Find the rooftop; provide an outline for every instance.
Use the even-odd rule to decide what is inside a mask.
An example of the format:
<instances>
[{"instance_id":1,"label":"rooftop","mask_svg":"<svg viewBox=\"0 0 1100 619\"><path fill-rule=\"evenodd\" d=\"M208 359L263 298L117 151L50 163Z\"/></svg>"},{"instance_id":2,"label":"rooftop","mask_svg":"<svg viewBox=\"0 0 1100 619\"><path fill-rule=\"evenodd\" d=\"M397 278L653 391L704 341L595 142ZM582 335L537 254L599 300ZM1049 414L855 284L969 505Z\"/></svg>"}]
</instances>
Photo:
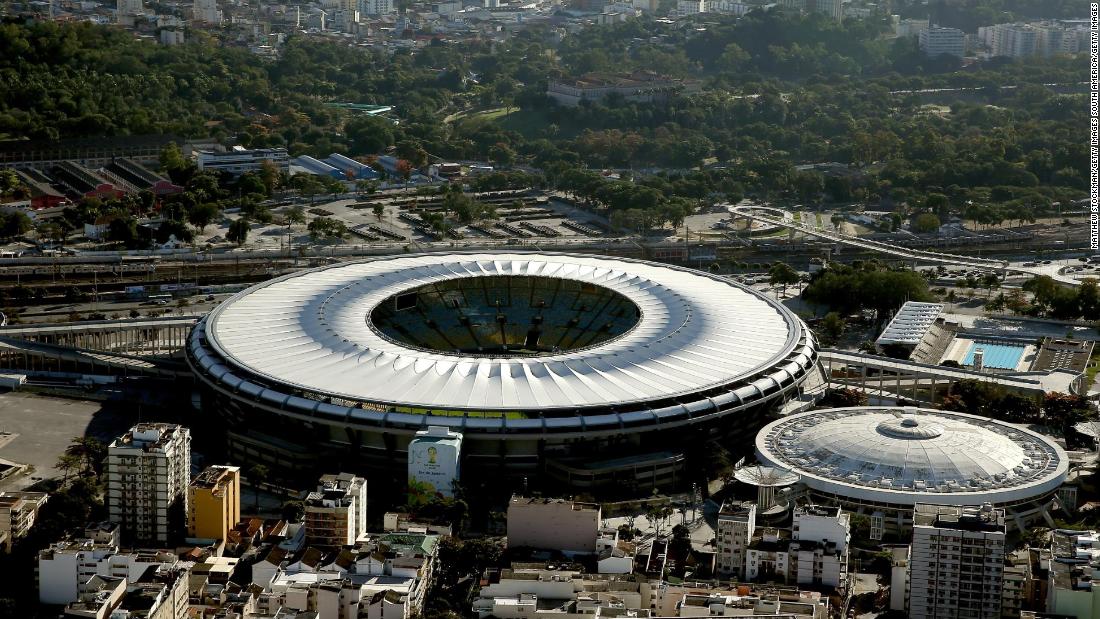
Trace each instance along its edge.
<instances>
[{"instance_id":1,"label":"rooftop","mask_svg":"<svg viewBox=\"0 0 1100 619\"><path fill-rule=\"evenodd\" d=\"M756 437L757 456L767 464L788 468L802 475L802 482L813 489L862 499L909 505L924 502L930 494L947 503L977 504L1024 500L1055 490L1065 480L1069 460L1060 446L1036 432L983 417L929 409L885 407L859 407L811 411L792 415L769 424Z\"/></svg>"},{"instance_id":2,"label":"rooftop","mask_svg":"<svg viewBox=\"0 0 1100 619\"><path fill-rule=\"evenodd\" d=\"M205 331L209 345L227 362L269 381L351 400L424 409L496 411L548 410L647 402L751 380L792 353L804 333L802 323L781 305L738 284L697 271L641 261L558 253L470 253L401 256L347 263L290 275L255 286L218 307L207 319ZM532 302L515 291L532 289L534 279L577 286L576 292L607 290L606 300L624 299L620 327L614 311L602 319L602 305L582 304L562 316L573 329L560 351L542 350L524 356L477 354L466 349L473 344L452 342L450 351L442 343L450 333L470 334L464 324L445 325L451 293L471 325L531 321L510 340L483 345L500 352L505 345L538 349L556 318L547 314L538 326ZM397 328L374 323L376 309L387 303L394 306L385 316L396 316L409 307L439 308L438 331L425 322L419 332L432 339L413 342ZM428 292L432 284L445 286L440 298ZM597 337L606 322L611 325L605 339ZM540 337L528 337L534 328L545 330ZM455 286L458 281L471 283L469 291ZM636 321L628 309L637 307ZM476 317L493 308L486 319Z\"/></svg>"}]
</instances>

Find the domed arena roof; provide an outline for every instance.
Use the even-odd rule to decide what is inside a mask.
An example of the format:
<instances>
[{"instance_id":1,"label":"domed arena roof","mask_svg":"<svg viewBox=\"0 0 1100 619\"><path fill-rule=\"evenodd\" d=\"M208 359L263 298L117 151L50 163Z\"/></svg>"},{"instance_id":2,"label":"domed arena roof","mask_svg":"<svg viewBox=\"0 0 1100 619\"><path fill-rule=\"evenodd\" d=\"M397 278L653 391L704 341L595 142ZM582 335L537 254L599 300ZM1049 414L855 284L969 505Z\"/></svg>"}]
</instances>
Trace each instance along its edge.
<instances>
[{"instance_id":1,"label":"domed arena roof","mask_svg":"<svg viewBox=\"0 0 1100 619\"><path fill-rule=\"evenodd\" d=\"M782 305L731 281L693 270L627 259L544 252L470 253L395 256L340 264L285 276L250 288L218 307L208 318L201 331L213 354L208 355L196 342L196 362L218 376L242 372L274 388L400 407L453 411L577 410L689 396L695 400L745 387L736 397L745 399L802 376L813 360L812 338L801 321Z\"/></svg>"},{"instance_id":2,"label":"domed arena roof","mask_svg":"<svg viewBox=\"0 0 1100 619\"><path fill-rule=\"evenodd\" d=\"M918 502L966 504L1016 502L1038 496L1057 488L1065 480L1068 464L1065 452L1051 440L1031 431L983 417L929 409L876 407L864 407L812 411L793 415L771 423L759 432L756 443L757 455L764 463L789 469L802 475L802 481L812 489L857 499L908 505Z\"/></svg>"}]
</instances>

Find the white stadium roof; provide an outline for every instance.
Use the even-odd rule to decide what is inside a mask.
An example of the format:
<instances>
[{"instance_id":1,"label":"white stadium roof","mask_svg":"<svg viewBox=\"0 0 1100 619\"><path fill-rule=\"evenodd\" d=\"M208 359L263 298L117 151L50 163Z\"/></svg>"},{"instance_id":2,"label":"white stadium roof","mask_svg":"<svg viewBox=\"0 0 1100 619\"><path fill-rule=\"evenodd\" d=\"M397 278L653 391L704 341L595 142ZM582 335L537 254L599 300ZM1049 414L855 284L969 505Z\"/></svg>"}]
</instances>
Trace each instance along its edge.
<instances>
[{"instance_id":1,"label":"white stadium roof","mask_svg":"<svg viewBox=\"0 0 1100 619\"><path fill-rule=\"evenodd\" d=\"M227 363L274 383L348 399L432 409L502 410L565 409L645 401L696 392L752 377L785 361L804 334L801 321L782 306L733 282L694 271L646 262L581 255L519 252L498 254L478 253L424 254L345 263L282 277L246 290L217 308L208 319L205 338ZM371 309L396 294L438 281L485 276L520 276L568 279L605 287L630 299L641 310L637 324L621 335L590 347L562 352L506 357L476 356L419 349L382 335L370 322Z\"/></svg>"},{"instance_id":2,"label":"white stadium roof","mask_svg":"<svg viewBox=\"0 0 1100 619\"><path fill-rule=\"evenodd\" d=\"M1066 477L1068 462L1065 452L1054 442L1036 433L987 418L939 410L887 407L865 407L811 411L790 416L771 423L760 431L756 440L757 457L766 464L790 469L802 475L802 482L814 490L853 499L910 506L918 502L958 504L1007 503L1022 501L1043 495L1059 487Z\"/></svg>"}]
</instances>

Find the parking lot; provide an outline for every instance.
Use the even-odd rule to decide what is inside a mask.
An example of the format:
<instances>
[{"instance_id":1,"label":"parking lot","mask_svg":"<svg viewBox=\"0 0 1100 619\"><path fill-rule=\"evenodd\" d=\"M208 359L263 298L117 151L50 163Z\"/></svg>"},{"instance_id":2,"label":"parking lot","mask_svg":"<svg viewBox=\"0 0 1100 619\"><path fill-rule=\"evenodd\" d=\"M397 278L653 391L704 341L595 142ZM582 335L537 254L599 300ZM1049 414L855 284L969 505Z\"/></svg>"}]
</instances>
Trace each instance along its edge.
<instances>
[{"instance_id":1,"label":"parking lot","mask_svg":"<svg viewBox=\"0 0 1100 619\"><path fill-rule=\"evenodd\" d=\"M278 249L310 245L346 243L428 243L443 240L497 240L516 239L531 240L561 238L592 238L602 236L607 229L605 221L600 217L556 200L536 200L532 197L523 198L521 207L516 200L504 200L496 206L496 218L453 226L453 232L442 238L433 233L426 220L431 212L440 212L438 208L415 203L401 203L416 200L414 194L396 196L376 202L354 199L344 199L333 201L302 202L273 208L274 220L269 224L252 223L245 246L254 249ZM326 217L342 222L350 233L342 240L313 239L308 230L309 222L319 217ZM196 239L199 243L224 244L230 223L242 217L240 213L230 212L219 222L207 227ZM296 206L303 207L306 223L289 225L282 223L287 213ZM382 212L376 215L375 204L381 205Z\"/></svg>"},{"instance_id":2,"label":"parking lot","mask_svg":"<svg viewBox=\"0 0 1100 619\"><path fill-rule=\"evenodd\" d=\"M60 472L54 466L74 437L89 435L107 443L132 425L132 416L117 408L92 401L48 397L13 392L0 394L0 432L8 433L8 438L0 446L0 458L32 467L29 471L0 480L0 490L13 490L27 487L42 479L59 476Z\"/></svg>"}]
</instances>

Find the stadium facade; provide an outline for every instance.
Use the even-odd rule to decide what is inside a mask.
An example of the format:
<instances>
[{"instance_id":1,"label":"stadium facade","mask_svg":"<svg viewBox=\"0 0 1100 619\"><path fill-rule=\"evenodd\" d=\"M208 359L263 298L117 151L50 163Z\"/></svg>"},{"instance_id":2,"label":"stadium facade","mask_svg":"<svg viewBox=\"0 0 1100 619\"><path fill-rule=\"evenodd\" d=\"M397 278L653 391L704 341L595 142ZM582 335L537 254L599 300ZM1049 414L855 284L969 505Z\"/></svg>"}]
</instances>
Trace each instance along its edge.
<instances>
[{"instance_id":1,"label":"stadium facade","mask_svg":"<svg viewBox=\"0 0 1100 619\"><path fill-rule=\"evenodd\" d=\"M202 387L203 405L227 420L231 457L301 472L338 465L364 471L389 471L404 477L407 446L418 431L437 425L463 433L462 475L556 480L579 491L609 485L626 491L675 486L713 444L751 454L753 434L777 408L808 405L823 380L813 335L800 319L776 301L729 280L698 271L643 261L562 253L510 252L423 254L369 259L299 272L259 284L227 300L193 328L186 357Z\"/></svg>"}]
</instances>

